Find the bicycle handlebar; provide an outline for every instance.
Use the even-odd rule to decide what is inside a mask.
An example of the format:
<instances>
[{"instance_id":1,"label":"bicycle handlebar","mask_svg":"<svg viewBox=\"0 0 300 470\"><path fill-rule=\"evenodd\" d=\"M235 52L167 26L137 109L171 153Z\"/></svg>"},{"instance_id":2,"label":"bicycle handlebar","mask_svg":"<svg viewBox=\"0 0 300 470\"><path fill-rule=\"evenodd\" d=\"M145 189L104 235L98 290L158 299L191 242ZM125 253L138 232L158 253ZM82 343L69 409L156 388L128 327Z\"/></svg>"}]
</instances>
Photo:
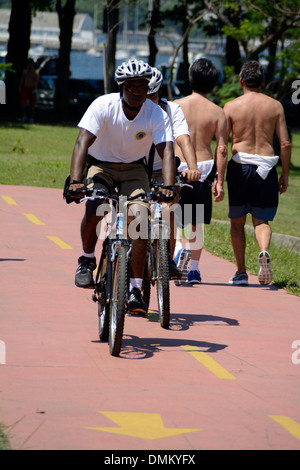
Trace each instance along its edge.
<instances>
[{"instance_id":1,"label":"bicycle handlebar","mask_svg":"<svg viewBox=\"0 0 300 470\"><path fill-rule=\"evenodd\" d=\"M171 185L157 184L154 183L150 185L154 188L154 191L147 192L141 192L133 196L127 197L127 201L132 201L137 199L142 198L142 201L147 202L151 200L157 200L158 196L163 199L172 199L170 198L166 198L163 193L158 189L169 189L174 191L174 187L188 187L192 188L192 186L187 183L187 178L180 175L176 176L176 181L174 186ZM89 188L85 187L83 190L89 195L82 198L80 198L79 202L82 202L86 200L97 199L109 199L115 201L119 201L122 195L110 194L103 188ZM82 193L82 187L77 191Z\"/></svg>"}]
</instances>

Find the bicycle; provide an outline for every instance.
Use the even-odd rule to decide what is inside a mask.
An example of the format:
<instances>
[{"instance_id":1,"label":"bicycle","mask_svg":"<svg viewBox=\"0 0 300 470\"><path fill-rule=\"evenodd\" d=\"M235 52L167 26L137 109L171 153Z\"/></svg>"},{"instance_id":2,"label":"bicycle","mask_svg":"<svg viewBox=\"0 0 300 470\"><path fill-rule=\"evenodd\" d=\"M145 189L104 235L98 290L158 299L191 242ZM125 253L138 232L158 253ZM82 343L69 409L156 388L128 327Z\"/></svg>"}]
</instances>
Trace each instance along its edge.
<instances>
[{"instance_id":1,"label":"bicycle","mask_svg":"<svg viewBox=\"0 0 300 470\"><path fill-rule=\"evenodd\" d=\"M148 245L148 249L143 282L142 293L145 303L149 308L151 292L151 284L153 287L156 283L157 291L158 309L159 319L161 327L167 329L170 322L170 289L171 271L170 236L170 230L167 222L162 219L162 210L161 205L157 200L157 190L164 185L151 184L154 190L148 194L148 201L150 205L149 227L148 231L149 235ZM191 187L181 175L177 175L175 186L179 187L186 186Z\"/></svg>"},{"instance_id":2,"label":"bicycle","mask_svg":"<svg viewBox=\"0 0 300 470\"><path fill-rule=\"evenodd\" d=\"M88 195L82 198L80 202L91 199L99 199L110 200L114 209L112 212L111 233L107 236L103 242L101 255L95 279L94 288L93 300L98 303L98 331L100 340L109 342L109 348L111 356L118 356L120 352L122 343L125 318L129 293L129 278L130 256L132 245L130 239L125 237L124 224L124 219L125 201L131 201L146 195L146 193L140 193L135 196L127 198L126 196L115 194L109 194L104 189L86 189Z\"/></svg>"}]
</instances>

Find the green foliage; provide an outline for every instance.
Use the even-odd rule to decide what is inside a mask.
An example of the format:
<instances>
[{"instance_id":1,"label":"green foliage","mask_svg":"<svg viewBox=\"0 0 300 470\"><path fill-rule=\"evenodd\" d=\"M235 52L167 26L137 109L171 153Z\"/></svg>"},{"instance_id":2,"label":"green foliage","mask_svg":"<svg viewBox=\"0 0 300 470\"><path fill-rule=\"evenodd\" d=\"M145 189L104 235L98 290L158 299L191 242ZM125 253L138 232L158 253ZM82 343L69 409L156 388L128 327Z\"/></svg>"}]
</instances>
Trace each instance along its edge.
<instances>
[{"instance_id":1,"label":"green foliage","mask_svg":"<svg viewBox=\"0 0 300 470\"><path fill-rule=\"evenodd\" d=\"M223 26L222 31L226 36L230 36L234 38L239 41L244 40L248 41L255 37L261 37L265 30L265 25L258 23L253 23L251 19L246 18L246 19L241 20L239 27L233 27L225 25Z\"/></svg>"},{"instance_id":2,"label":"green foliage","mask_svg":"<svg viewBox=\"0 0 300 470\"><path fill-rule=\"evenodd\" d=\"M234 67L226 66L224 70L224 81L223 85L215 90L215 94L219 99L222 107L229 101L241 95L242 90L240 84L239 76L234 73Z\"/></svg>"},{"instance_id":3,"label":"green foliage","mask_svg":"<svg viewBox=\"0 0 300 470\"><path fill-rule=\"evenodd\" d=\"M289 47L283 48L278 52L277 56L281 67L280 66L279 80L282 80L292 78L296 78L299 76L300 66L300 41L290 43Z\"/></svg>"}]
</instances>

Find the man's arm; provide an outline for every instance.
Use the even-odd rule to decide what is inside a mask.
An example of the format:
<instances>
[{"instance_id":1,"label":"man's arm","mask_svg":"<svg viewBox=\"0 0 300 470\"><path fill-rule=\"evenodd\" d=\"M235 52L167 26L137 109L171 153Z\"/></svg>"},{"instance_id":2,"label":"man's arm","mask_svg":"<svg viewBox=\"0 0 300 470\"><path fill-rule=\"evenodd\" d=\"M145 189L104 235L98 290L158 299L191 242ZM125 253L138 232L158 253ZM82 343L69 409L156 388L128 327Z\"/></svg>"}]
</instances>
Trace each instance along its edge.
<instances>
[{"instance_id":1,"label":"man's arm","mask_svg":"<svg viewBox=\"0 0 300 470\"><path fill-rule=\"evenodd\" d=\"M84 129L80 129L74 148L71 161L70 177L70 181L74 181L82 182L82 177L86 162L88 153L88 148L92 145L96 138L96 136ZM75 190L76 188L70 185L71 189Z\"/></svg>"},{"instance_id":2,"label":"man's arm","mask_svg":"<svg viewBox=\"0 0 300 470\"><path fill-rule=\"evenodd\" d=\"M290 139L288 133L284 112L282 105L281 106L280 114L276 124L276 132L279 140L280 146L280 155L282 168L281 175L279 179L279 190L280 194L286 191L288 186L288 179L289 171L291 156L291 146Z\"/></svg>"},{"instance_id":3,"label":"man's arm","mask_svg":"<svg viewBox=\"0 0 300 470\"><path fill-rule=\"evenodd\" d=\"M183 176L187 176L188 181L198 181L201 175L201 174L197 167L197 160L194 148L191 142L190 136L186 134L183 134L176 138L176 143L179 146L183 156L188 166L188 170L183 172Z\"/></svg>"},{"instance_id":4,"label":"man's arm","mask_svg":"<svg viewBox=\"0 0 300 470\"><path fill-rule=\"evenodd\" d=\"M175 178L176 172L174 154L173 146L173 142L163 142L156 145L156 149L158 153L162 159L162 174L165 187L166 186L173 186L175 182ZM166 196L170 197L172 192L164 190Z\"/></svg>"},{"instance_id":5,"label":"man's arm","mask_svg":"<svg viewBox=\"0 0 300 470\"><path fill-rule=\"evenodd\" d=\"M223 188L225 172L227 164L227 140L229 136L227 136L228 128L227 124L227 120L224 111L218 121L215 134L216 138L217 146L215 152L215 158L217 169L218 174L216 183L214 186L213 190L215 198L215 202L219 202L223 200L224 196L224 190Z\"/></svg>"}]
</instances>

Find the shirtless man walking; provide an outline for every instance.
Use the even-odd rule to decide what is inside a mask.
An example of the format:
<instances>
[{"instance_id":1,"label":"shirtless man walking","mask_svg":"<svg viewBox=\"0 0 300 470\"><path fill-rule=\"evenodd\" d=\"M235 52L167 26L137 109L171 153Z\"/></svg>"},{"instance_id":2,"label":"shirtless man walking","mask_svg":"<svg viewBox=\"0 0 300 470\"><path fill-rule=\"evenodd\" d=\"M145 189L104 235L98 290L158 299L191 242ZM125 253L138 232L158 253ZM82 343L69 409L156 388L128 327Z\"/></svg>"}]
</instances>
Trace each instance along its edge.
<instances>
[{"instance_id":1,"label":"shirtless man walking","mask_svg":"<svg viewBox=\"0 0 300 470\"><path fill-rule=\"evenodd\" d=\"M29 101L30 109L30 113L29 122L33 123L34 115L34 110L37 99L37 88L39 81L39 71L35 67L33 59L28 59L27 66L24 70L21 77L20 84L21 99L22 111L22 122L27 122L26 109L26 105Z\"/></svg>"},{"instance_id":2,"label":"shirtless man walking","mask_svg":"<svg viewBox=\"0 0 300 470\"><path fill-rule=\"evenodd\" d=\"M272 232L269 223L275 216L278 204L278 193L286 192L288 185L288 177L291 154L291 147L287 129L283 107L281 103L259 92L264 83L263 69L257 61L249 61L244 64L240 73L240 82L243 89L243 95L227 103L224 108L228 123L227 139L232 132L232 158L228 165L227 178L229 201L229 217L231 221L231 240L237 264L237 272L228 282L234 285L248 285L248 279L245 263L245 233L244 229L247 212L251 213L256 239L260 249L259 260L259 272L258 279L260 283L265 285L271 283L273 276L271 268L270 257L268 251ZM276 167L279 157L274 155L273 142L274 130L279 138L282 168L281 175L278 182Z\"/></svg>"},{"instance_id":3,"label":"shirtless man walking","mask_svg":"<svg viewBox=\"0 0 300 470\"><path fill-rule=\"evenodd\" d=\"M196 208L198 204L204 204L204 224L210 224L212 212L212 200L211 187L212 183L215 203L223 200L224 196L223 183L227 160L226 129L226 118L222 109L207 98L207 94L213 89L219 79L219 71L209 59L202 58L194 62L190 67L189 78L192 90L192 94L176 101L180 106L187 121L191 140L195 150L197 159L197 166L201 173L200 180L192 184L194 189L181 188L181 203L184 222L184 204L192 204L193 209L192 226L192 234L197 232ZM201 282L199 267L199 261L201 256L203 243L203 223L201 228L202 240L190 239L191 253L191 262L188 275L188 282L192 284ZM175 142L175 155L180 157L182 164L177 170L181 171L185 170L185 165L181 150ZM211 144L215 135L216 141L215 157L211 148Z\"/></svg>"}]
</instances>

